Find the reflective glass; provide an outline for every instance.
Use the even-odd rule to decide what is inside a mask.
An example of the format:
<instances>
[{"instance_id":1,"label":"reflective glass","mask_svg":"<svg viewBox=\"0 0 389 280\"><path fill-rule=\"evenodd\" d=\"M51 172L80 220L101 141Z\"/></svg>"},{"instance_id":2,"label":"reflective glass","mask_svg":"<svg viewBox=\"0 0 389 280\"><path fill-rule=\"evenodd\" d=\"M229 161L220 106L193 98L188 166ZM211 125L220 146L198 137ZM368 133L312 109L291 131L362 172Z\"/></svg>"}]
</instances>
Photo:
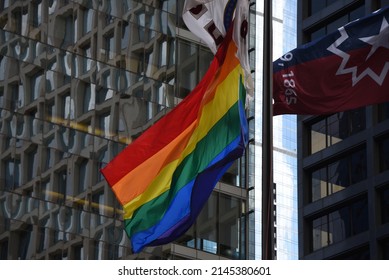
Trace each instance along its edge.
<instances>
[{"instance_id":1,"label":"reflective glass","mask_svg":"<svg viewBox=\"0 0 389 280\"><path fill-rule=\"evenodd\" d=\"M178 59L177 63L178 67L177 72L177 79L178 83L177 84L178 88L177 97L182 98L186 97L193 88L197 85L198 81L198 77L197 72L198 69L197 64L197 58L196 54L197 48L194 44L187 42L180 41L178 47Z\"/></svg>"},{"instance_id":2,"label":"reflective glass","mask_svg":"<svg viewBox=\"0 0 389 280\"><path fill-rule=\"evenodd\" d=\"M314 251L330 245L331 244L336 243L368 230L368 225L369 221L368 216L367 198L363 198L351 202L347 205L313 220L312 223L312 250Z\"/></svg>"},{"instance_id":3,"label":"reflective glass","mask_svg":"<svg viewBox=\"0 0 389 280\"><path fill-rule=\"evenodd\" d=\"M217 194L212 193L207 203L202 210L199 215L196 221L196 230L197 238L196 247L201 250L215 254L218 252L218 241L217 226L218 218L217 214L218 200Z\"/></svg>"},{"instance_id":4,"label":"reflective glass","mask_svg":"<svg viewBox=\"0 0 389 280\"><path fill-rule=\"evenodd\" d=\"M386 188L382 190L380 194L381 200L381 211L382 223L389 223L389 188Z\"/></svg>"},{"instance_id":5,"label":"reflective glass","mask_svg":"<svg viewBox=\"0 0 389 280\"><path fill-rule=\"evenodd\" d=\"M93 23L94 25L95 10L91 9L86 9L84 10L83 11L83 34L86 34L92 31L93 26L94 27Z\"/></svg>"},{"instance_id":6,"label":"reflective glass","mask_svg":"<svg viewBox=\"0 0 389 280\"><path fill-rule=\"evenodd\" d=\"M316 170L311 173L311 195L312 193L311 201L315 201L322 198L342 190L367 178L366 150L361 150L346 156L322 168Z\"/></svg>"},{"instance_id":7,"label":"reflective glass","mask_svg":"<svg viewBox=\"0 0 389 280\"><path fill-rule=\"evenodd\" d=\"M27 169L27 179L30 180L31 180L38 176L38 170L40 170L40 166L39 161L40 158L38 154L38 150L37 146L34 146L30 147L30 150L27 155L28 162Z\"/></svg>"},{"instance_id":8,"label":"reflective glass","mask_svg":"<svg viewBox=\"0 0 389 280\"><path fill-rule=\"evenodd\" d=\"M388 119L389 119L389 103L382 103L384 104L380 104L377 106L378 112L378 122L382 122Z\"/></svg>"},{"instance_id":9,"label":"reflective glass","mask_svg":"<svg viewBox=\"0 0 389 280\"><path fill-rule=\"evenodd\" d=\"M333 145L365 129L366 127L366 108L361 108L355 110L338 113L325 118L314 123L310 126L311 140L311 146L310 153L314 153L324 149Z\"/></svg>"},{"instance_id":10,"label":"reflective glass","mask_svg":"<svg viewBox=\"0 0 389 280\"><path fill-rule=\"evenodd\" d=\"M229 258L234 259L239 259L241 250L239 241L241 240L242 236L240 236L241 231L240 224L240 217L242 212L240 200L236 198L226 195L220 194L219 203L219 211L220 215L219 220L219 232L220 254Z\"/></svg>"},{"instance_id":11,"label":"reflective glass","mask_svg":"<svg viewBox=\"0 0 389 280\"><path fill-rule=\"evenodd\" d=\"M380 139L378 143L378 147L379 153L378 151L379 163L379 172L381 172L385 171L389 169L389 137L385 137L385 138Z\"/></svg>"},{"instance_id":12,"label":"reflective glass","mask_svg":"<svg viewBox=\"0 0 389 280\"><path fill-rule=\"evenodd\" d=\"M32 23L34 27L38 27L41 25L42 21L42 0L37 0L39 1L33 2L33 11L32 16L33 18Z\"/></svg>"}]
</instances>

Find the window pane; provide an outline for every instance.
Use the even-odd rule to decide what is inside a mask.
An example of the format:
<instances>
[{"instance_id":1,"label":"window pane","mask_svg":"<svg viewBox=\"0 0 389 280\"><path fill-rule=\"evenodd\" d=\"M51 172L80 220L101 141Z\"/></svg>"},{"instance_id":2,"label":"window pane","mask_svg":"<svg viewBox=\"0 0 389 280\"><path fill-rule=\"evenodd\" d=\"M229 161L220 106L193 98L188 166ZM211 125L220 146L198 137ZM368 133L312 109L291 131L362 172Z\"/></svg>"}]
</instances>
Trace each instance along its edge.
<instances>
[{"instance_id":1,"label":"window pane","mask_svg":"<svg viewBox=\"0 0 389 280\"><path fill-rule=\"evenodd\" d=\"M379 159L379 171L381 172L385 171L389 169L389 137L383 139L381 139L378 144L378 145L379 153L378 151Z\"/></svg>"},{"instance_id":2,"label":"window pane","mask_svg":"<svg viewBox=\"0 0 389 280\"><path fill-rule=\"evenodd\" d=\"M365 129L366 125L366 110L364 107L358 109L334 114L311 125L311 152L312 154L337 143Z\"/></svg>"},{"instance_id":3,"label":"window pane","mask_svg":"<svg viewBox=\"0 0 389 280\"><path fill-rule=\"evenodd\" d=\"M311 152L312 154L323 149L327 147L326 136L326 120L321 120L311 126Z\"/></svg>"},{"instance_id":4,"label":"window pane","mask_svg":"<svg viewBox=\"0 0 389 280\"><path fill-rule=\"evenodd\" d=\"M345 156L334 162L330 163L325 167L315 170L311 174L311 183L312 201L314 201L342 190L350 186L366 179L367 175L366 154L366 150L364 149Z\"/></svg>"},{"instance_id":5,"label":"window pane","mask_svg":"<svg viewBox=\"0 0 389 280\"><path fill-rule=\"evenodd\" d=\"M199 215L196 222L197 242L197 248L204 251L216 254L217 252L217 221L218 223L217 216L217 194L212 193L206 204Z\"/></svg>"},{"instance_id":6,"label":"window pane","mask_svg":"<svg viewBox=\"0 0 389 280\"><path fill-rule=\"evenodd\" d=\"M389 223L389 188L387 188L383 190L380 196L381 198L381 207L382 223Z\"/></svg>"},{"instance_id":7,"label":"window pane","mask_svg":"<svg viewBox=\"0 0 389 280\"><path fill-rule=\"evenodd\" d=\"M312 232L313 242L312 246L314 251L323 247L324 247L328 246L330 241L329 238L327 216L324 216L317 219L313 220L312 225Z\"/></svg>"},{"instance_id":8,"label":"window pane","mask_svg":"<svg viewBox=\"0 0 389 280\"><path fill-rule=\"evenodd\" d=\"M219 219L220 225L219 241L220 245L220 254L226 257L234 259L238 259L240 251L239 243L240 237L240 229L239 220L241 212L240 205L240 200L236 198L226 195L220 194L220 202L219 211L220 215Z\"/></svg>"},{"instance_id":9,"label":"window pane","mask_svg":"<svg viewBox=\"0 0 389 280\"><path fill-rule=\"evenodd\" d=\"M378 122L381 122L386 120L389 119L389 103L385 103L383 104L379 104L378 107Z\"/></svg>"},{"instance_id":10,"label":"window pane","mask_svg":"<svg viewBox=\"0 0 389 280\"><path fill-rule=\"evenodd\" d=\"M365 196L364 198L349 203L349 204L327 214L317 218L312 221L312 250L314 251L330 245L334 243L339 242L357 234L367 231L369 222L368 215L367 200Z\"/></svg>"}]
</instances>

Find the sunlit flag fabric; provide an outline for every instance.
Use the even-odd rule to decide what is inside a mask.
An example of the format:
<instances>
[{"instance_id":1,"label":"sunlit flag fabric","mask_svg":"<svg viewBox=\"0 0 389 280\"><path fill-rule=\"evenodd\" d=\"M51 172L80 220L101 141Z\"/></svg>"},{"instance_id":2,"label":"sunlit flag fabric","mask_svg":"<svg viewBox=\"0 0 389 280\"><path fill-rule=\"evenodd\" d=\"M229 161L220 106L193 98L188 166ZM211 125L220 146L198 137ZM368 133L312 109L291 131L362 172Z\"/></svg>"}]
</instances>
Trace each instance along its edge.
<instances>
[{"instance_id":1,"label":"sunlit flag fabric","mask_svg":"<svg viewBox=\"0 0 389 280\"><path fill-rule=\"evenodd\" d=\"M102 171L104 176L124 209L125 230L130 238L133 251L138 253L146 246L153 246L169 243L186 232L194 222L217 182L234 161L242 155L247 143L248 131L245 113L245 90L243 83L245 73L236 54L238 50L232 36L232 26L219 48L205 76L190 94L176 107L146 131L112 160ZM247 29L243 28L242 36L247 36Z\"/></svg>"},{"instance_id":2,"label":"sunlit flag fabric","mask_svg":"<svg viewBox=\"0 0 389 280\"><path fill-rule=\"evenodd\" d=\"M389 6L368 16L353 22L333 33L309 44L297 48L286 54L273 63L273 83L274 115L287 114L298 114L321 115L344 111L368 105L389 101L389 8Z\"/></svg>"}]
</instances>

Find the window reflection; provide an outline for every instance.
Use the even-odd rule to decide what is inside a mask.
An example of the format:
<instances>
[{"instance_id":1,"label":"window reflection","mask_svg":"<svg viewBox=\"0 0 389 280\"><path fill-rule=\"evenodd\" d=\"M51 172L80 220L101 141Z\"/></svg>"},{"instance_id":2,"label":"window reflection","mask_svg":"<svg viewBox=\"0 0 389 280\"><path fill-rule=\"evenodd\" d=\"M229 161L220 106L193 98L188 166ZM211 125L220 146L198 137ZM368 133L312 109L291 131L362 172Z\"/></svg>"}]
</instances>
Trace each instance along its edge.
<instances>
[{"instance_id":1,"label":"window reflection","mask_svg":"<svg viewBox=\"0 0 389 280\"><path fill-rule=\"evenodd\" d=\"M38 27L41 25L42 21L42 0L38 0L38 1L33 2L32 7L33 11L32 15L33 19L32 21L33 27Z\"/></svg>"},{"instance_id":2,"label":"window reflection","mask_svg":"<svg viewBox=\"0 0 389 280\"><path fill-rule=\"evenodd\" d=\"M389 239L384 239L386 240L383 240L381 244L382 244L382 256L384 260L388 260L389 258Z\"/></svg>"},{"instance_id":3,"label":"window reflection","mask_svg":"<svg viewBox=\"0 0 389 280\"><path fill-rule=\"evenodd\" d=\"M5 161L5 190L11 190L21 185L21 172L20 167L21 169L21 164L19 159L10 159Z\"/></svg>"},{"instance_id":4,"label":"window reflection","mask_svg":"<svg viewBox=\"0 0 389 280\"><path fill-rule=\"evenodd\" d=\"M217 213L217 209L218 205L217 200L217 193L212 193L206 204L200 213L196 221L196 230L197 236L196 243L198 249L211 253L216 254L218 250L217 245L217 219L218 221Z\"/></svg>"},{"instance_id":5,"label":"window reflection","mask_svg":"<svg viewBox=\"0 0 389 280\"><path fill-rule=\"evenodd\" d=\"M378 122L382 122L388 119L389 119L389 103L387 102L388 103L379 104L377 105L378 111Z\"/></svg>"},{"instance_id":6,"label":"window reflection","mask_svg":"<svg viewBox=\"0 0 389 280\"><path fill-rule=\"evenodd\" d=\"M343 112L332 115L312 124L310 128L311 138L311 147L310 152L312 154L331 146L363 130L366 128L366 108L361 108L355 110Z\"/></svg>"},{"instance_id":7,"label":"window reflection","mask_svg":"<svg viewBox=\"0 0 389 280\"><path fill-rule=\"evenodd\" d=\"M387 187L380 191L381 205L381 221L383 224L388 223L389 223L389 187Z\"/></svg>"},{"instance_id":8,"label":"window reflection","mask_svg":"<svg viewBox=\"0 0 389 280\"><path fill-rule=\"evenodd\" d=\"M343 26L349 22L353 21L362 17L365 15L365 6L362 1L362 4L352 10L346 10L349 12L341 16L339 16L336 21L332 20L328 21L324 26L321 24L319 28L315 28L312 32L308 34L310 41L314 40L319 39L325 35L337 30L339 27ZM339 0L325 0L321 1L313 0L308 1L308 16L316 13L322 11L326 7Z\"/></svg>"},{"instance_id":9,"label":"window reflection","mask_svg":"<svg viewBox=\"0 0 389 280\"><path fill-rule=\"evenodd\" d=\"M33 145L30 149L32 151L28 152L27 157L28 164L27 165L27 179L30 180L34 179L37 175L38 177L38 170L40 167L39 162L38 151L37 146Z\"/></svg>"},{"instance_id":10,"label":"window reflection","mask_svg":"<svg viewBox=\"0 0 389 280\"><path fill-rule=\"evenodd\" d=\"M17 242L14 243L18 244L17 256L17 260L18 259L22 260L31 259L32 255L32 248L33 250L32 243L31 244L30 241L32 234L33 228L32 230L32 225L28 225L18 232L13 232L14 238L17 238Z\"/></svg>"},{"instance_id":11,"label":"window reflection","mask_svg":"<svg viewBox=\"0 0 389 280\"><path fill-rule=\"evenodd\" d=\"M185 245L185 246L201 250L214 254L219 254L225 257L233 259L245 259L245 252L242 234L244 234L245 228L245 222L242 218L242 207L240 199L227 195L214 192L211 195L209 199L199 215L194 226L191 227L183 236L178 239L178 243Z\"/></svg>"},{"instance_id":12,"label":"window reflection","mask_svg":"<svg viewBox=\"0 0 389 280\"><path fill-rule=\"evenodd\" d=\"M312 221L312 250L314 251L322 248L368 230L368 212L367 199L363 197L362 199L355 201L344 207L340 208L325 215L317 218Z\"/></svg>"},{"instance_id":13,"label":"window reflection","mask_svg":"<svg viewBox=\"0 0 389 280\"><path fill-rule=\"evenodd\" d=\"M378 147L379 167L379 172L383 172L384 171L389 170L389 137L387 136L378 140Z\"/></svg>"},{"instance_id":14,"label":"window reflection","mask_svg":"<svg viewBox=\"0 0 389 280\"><path fill-rule=\"evenodd\" d=\"M219 220L220 226L219 240L220 246L220 254L229 258L235 259L239 259L240 244L239 243L241 230L240 229L240 221L241 209L240 200L236 198L222 194L220 194L219 212L220 214Z\"/></svg>"},{"instance_id":15,"label":"window reflection","mask_svg":"<svg viewBox=\"0 0 389 280\"><path fill-rule=\"evenodd\" d=\"M83 33L84 35L92 31L93 25L93 23L95 12L93 9L86 9L84 10L83 11Z\"/></svg>"},{"instance_id":16,"label":"window reflection","mask_svg":"<svg viewBox=\"0 0 389 280\"><path fill-rule=\"evenodd\" d=\"M316 170L311 173L311 201L315 201L342 190L365 179L367 175L366 154L366 150L360 150L344 157L321 168Z\"/></svg>"}]
</instances>

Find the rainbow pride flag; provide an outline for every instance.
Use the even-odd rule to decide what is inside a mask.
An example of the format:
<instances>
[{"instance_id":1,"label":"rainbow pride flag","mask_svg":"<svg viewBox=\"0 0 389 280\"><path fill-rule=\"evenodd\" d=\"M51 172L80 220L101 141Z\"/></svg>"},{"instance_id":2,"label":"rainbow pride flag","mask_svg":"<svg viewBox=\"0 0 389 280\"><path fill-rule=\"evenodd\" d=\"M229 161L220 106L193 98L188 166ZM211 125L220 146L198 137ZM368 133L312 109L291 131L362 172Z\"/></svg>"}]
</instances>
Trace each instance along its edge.
<instances>
[{"instance_id":1,"label":"rainbow pride flag","mask_svg":"<svg viewBox=\"0 0 389 280\"><path fill-rule=\"evenodd\" d=\"M171 242L186 232L194 222L218 181L236 159L242 156L248 140L248 129L245 111L246 92L243 83L245 73L236 55L237 48L230 31L216 53L205 76L192 92L178 105L121 152L101 171L123 207L125 228L131 242L134 253L140 252L145 246L155 246Z\"/></svg>"}]
</instances>

